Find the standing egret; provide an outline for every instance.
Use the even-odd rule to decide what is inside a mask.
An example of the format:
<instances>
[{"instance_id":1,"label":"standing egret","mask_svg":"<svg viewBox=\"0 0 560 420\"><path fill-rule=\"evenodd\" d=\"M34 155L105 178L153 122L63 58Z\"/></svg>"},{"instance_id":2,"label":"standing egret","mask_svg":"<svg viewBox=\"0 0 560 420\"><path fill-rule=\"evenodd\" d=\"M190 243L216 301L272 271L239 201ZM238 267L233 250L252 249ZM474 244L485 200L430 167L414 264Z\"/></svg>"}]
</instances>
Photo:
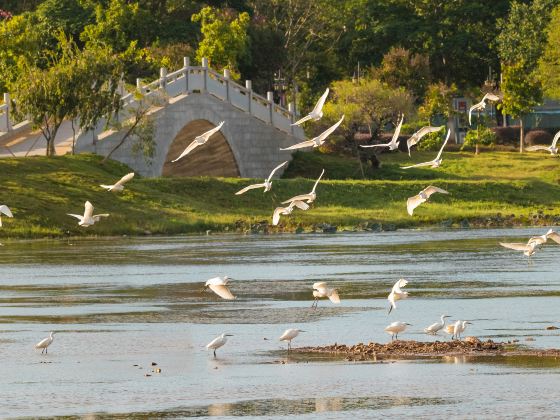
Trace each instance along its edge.
<instances>
[{"instance_id":1,"label":"standing egret","mask_svg":"<svg viewBox=\"0 0 560 420\"><path fill-rule=\"evenodd\" d=\"M384 331L391 335L391 340L396 339L398 339L398 334L406 330L407 326L410 326L411 324L399 321L397 321L392 323L384 329Z\"/></svg>"},{"instance_id":2,"label":"standing egret","mask_svg":"<svg viewBox=\"0 0 560 420\"><path fill-rule=\"evenodd\" d=\"M291 146L286 148L282 148L279 150L293 150L310 147L316 148L322 145L325 141L327 137L335 131L344 119L344 114L339 121L319 135L309 140L304 141Z\"/></svg>"},{"instance_id":3,"label":"standing egret","mask_svg":"<svg viewBox=\"0 0 560 420\"><path fill-rule=\"evenodd\" d=\"M289 206L283 207L278 207L274 209L272 222L274 226L278 225L281 215L288 215L292 213L295 207L296 207L302 210L306 210L309 209L309 205L302 201L297 200L290 202Z\"/></svg>"},{"instance_id":4,"label":"standing egret","mask_svg":"<svg viewBox=\"0 0 560 420\"><path fill-rule=\"evenodd\" d=\"M288 343L288 353L291 349L291 342L294 338L298 336L300 332L305 332L304 330L296 329L287 329L282 335L279 339L279 341L287 341Z\"/></svg>"},{"instance_id":5,"label":"standing egret","mask_svg":"<svg viewBox=\"0 0 560 420\"><path fill-rule=\"evenodd\" d=\"M323 115L322 109L329 93L329 88L327 88L316 104L312 111L307 115L291 125L296 126L301 124L309 120L318 121Z\"/></svg>"},{"instance_id":6,"label":"standing egret","mask_svg":"<svg viewBox=\"0 0 560 420\"><path fill-rule=\"evenodd\" d=\"M333 288L329 288L325 282L317 282L313 284L313 291L314 301L311 308L317 308L319 298L323 298L328 297L331 302L336 304L340 304L340 299L337 290Z\"/></svg>"},{"instance_id":7,"label":"standing egret","mask_svg":"<svg viewBox=\"0 0 560 420\"><path fill-rule=\"evenodd\" d=\"M120 192L124 190L124 184L131 180L132 180L135 175L134 172L131 172L122 177L119 181L112 185L100 185L101 187L106 189L111 192L111 191Z\"/></svg>"},{"instance_id":8,"label":"standing egret","mask_svg":"<svg viewBox=\"0 0 560 420\"><path fill-rule=\"evenodd\" d=\"M450 194L446 190L433 186L429 186L424 189L418 194L414 196L407 199L407 210L408 214L412 216L415 208L424 203L435 193Z\"/></svg>"},{"instance_id":9,"label":"standing egret","mask_svg":"<svg viewBox=\"0 0 560 420\"><path fill-rule=\"evenodd\" d=\"M441 157L443 151L450 137L451 131L452 130L448 130L445 140L436 157L434 160L404 167L401 168L404 169L408 169L416 167L420 167L429 166L433 168L436 168L440 166L443 160Z\"/></svg>"},{"instance_id":10,"label":"standing egret","mask_svg":"<svg viewBox=\"0 0 560 420\"><path fill-rule=\"evenodd\" d=\"M224 278L218 277L212 278L206 281L205 288L209 288L216 294L220 297L226 300L232 300L236 298L229 289L228 285L230 280L232 279L227 276L222 277Z\"/></svg>"},{"instance_id":11,"label":"standing egret","mask_svg":"<svg viewBox=\"0 0 560 420\"><path fill-rule=\"evenodd\" d=\"M49 337L45 338L35 345L35 348L40 349L38 348L42 349L42 350L41 354L45 353L46 355L48 352L48 348L52 343L54 340L54 334L56 333L51 331Z\"/></svg>"},{"instance_id":12,"label":"standing egret","mask_svg":"<svg viewBox=\"0 0 560 420\"><path fill-rule=\"evenodd\" d=\"M460 339L462 334L465 330L467 325L471 325L472 323L468 321L458 321L454 324L453 329L453 334L452 339Z\"/></svg>"},{"instance_id":13,"label":"standing egret","mask_svg":"<svg viewBox=\"0 0 560 420\"><path fill-rule=\"evenodd\" d=\"M243 194L244 193L252 189L260 188L264 188L264 192L269 192L272 187L272 179L276 171L289 162L287 161L286 161L274 168L267 179L263 183L259 184L253 184L246 187L235 193L237 195Z\"/></svg>"},{"instance_id":14,"label":"standing egret","mask_svg":"<svg viewBox=\"0 0 560 420\"><path fill-rule=\"evenodd\" d=\"M368 145L361 145L359 146L363 148L384 147L388 147L390 151L392 151L398 149L399 139L399 137L404 118L404 113L403 115L402 113L401 118L389 143L382 144Z\"/></svg>"},{"instance_id":15,"label":"standing egret","mask_svg":"<svg viewBox=\"0 0 560 420\"><path fill-rule=\"evenodd\" d=\"M220 131L225 122L226 121L221 121L218 126L196 137L187 147L181 154L180 156L170 162L175 162L179 160L188 154L197 147L206 143L212 135Z\"/></svg>"},{"instance_id":16,"label":"standing egret","mask_svg":"<svg viewBox=\"0 0 560 420\"><path fill-rule=\"evenodd\" d=\"M84 215L68 214L70 216L77 218L79 221L79 225L83 227L87 227L92 225L95 223L100 221L101 217L108 217L110 214L103 214L93 215L94 206L88 201L86 201Z\"/></svg>"},{"instance_id":17,"label":"standing egret","mask_svg":"<svg viewBox=\"0 0 560 420\"><path fill-rule=\"evenodd\" d=\"M557 143L560 138L560 130L554 137L552 142L550 146L538 145L531 146L526 148L525 150L528 151L535 151L544 150L550 152L551 155L556 155L558 154L558 150Z\"/></svg>"},{"instance_id":18,"label":"standing egret","mask_svg":"<svg viewBox=\"0 0 560 420\"><path fill-rule=\"evenodd\" d=\"M432 324L423 330L428 334L435 335L441 330L445 327L445 318L447 318L451 316L449 315L441 315L441 322L437 322Z\"/></svg>"},{"instance_id":19,"label":"standing egret","mask_svg":"<svg viewBox=\"0 0 560 420\"><path fill-rule=\"evenodd\" d=\"M496 102L501 100L502 99L498 96L492 93L486 93L480 102L473 105L469 110L468 118L469 122L469 125L472 125L471 116L472 116L472 112L475 111L479 112L485 110L487 104L486 101Z\"/></svg>"},{"instance_id":20,"label":"standing egret","mask_svg":"<svg viewBox=\"0 0 560 420\"><path fill-rule=\"evenodd\" d=\"M0 205L0 228L2 225L1 215L3 214L10 218L13 218L13 215L11 211L7 205Z\"/></svg>"},{"instance_id":21,"label":"standing egret","mask_svg":"<svg viewBox=\"0 0 560 420\"><path fill-rule=\"evenodd\" d=\"M216 357L216 350L226 344L227 340L226 336L227 337L229 337L233 336L232 334L228 334L224 333L219 336L206 345L207 350L208 350L212 349L213 351L214 357Z\"/></svg>"},{"instance_id":22,"label":"standing egret","mask_svg":"<svg viewBox=\"0 0 560 420\"><path fill-rule=\"evenodd\" d=\"M393 286L391 291L387 298L390 303L390 305L388 313L390 314L393 309L396 309L396 301L408 298L408 292L401 291L401 288L406 286L408 284L408 280L402 279L398 280Z\"/></svg>"},{"instance_id":23,"label":"standing egret","mask_svg":"<svg viewBox=\"0 0 560 420\"><path fill-rule=\"evenodd\" d=\"M318 184L325 172L324 168L320 175L314 184L314 185L310 193L306 194L302 194L291 198L290 199L283 202L282 203L282 204L286 204L291 203L297 201L306 201L308 205L315 201L316 197L317 197L316 193L316 189L318 185Z\"/></svg>"},{"instance_id":24,"label":"standing egret","mask_svg":"<svg viewBox=\"0 0 560 420\"><path fill-rule=\"evenodd\" d=\"M439 131L445 128L444 124L443 126L438 127L428 126L423 127L412 135L407 141L407 145L409 157L411 156L411 150L412 146L418 144L423 137L428 134Z\"/></svg>"}]
</instances>

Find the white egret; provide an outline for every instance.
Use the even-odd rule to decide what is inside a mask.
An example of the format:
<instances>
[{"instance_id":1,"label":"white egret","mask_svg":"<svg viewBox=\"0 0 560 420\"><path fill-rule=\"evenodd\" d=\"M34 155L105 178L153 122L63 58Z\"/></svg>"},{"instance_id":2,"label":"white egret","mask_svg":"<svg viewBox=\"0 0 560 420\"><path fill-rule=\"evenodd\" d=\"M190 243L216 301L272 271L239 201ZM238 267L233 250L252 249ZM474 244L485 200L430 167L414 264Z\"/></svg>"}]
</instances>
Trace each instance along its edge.
<instances>
[{"instance_id":1,"label":"white egret","mask_svg":"<svg viewBox=\"0 0 560 420\"><path fill-rule=\"evenodd\" d=\"M122 177L119 181L112 185L100 185L101 187L106 189L111 192L111 191L120 192L124 190L124 184L131 180L132 180L135 175L134 172L131 172Z\"/></svg>"},{"instance_id":2,"label":"white egret","mask_svg":"<svg viewBox=\"0 0 560 420\"><path fill-rule=\"evenodd\" d=\"M101 220L101 217L108 217L110 214L103 214L93 215L94 206L88 201L86 201L84 215L70 214L66 214L76 218L79 220L79 225L83 227L88 227Z\"/></svg>"},{"instance_id":3,"label":"white egret","mask_svg":"<svg viewBox=\"0 0 560 420\"><path fill-rule=\"evenodd\" d=\"M387 298L390 303L390 305L388 313L390 314L393 309L396 309L396 301L408 298L408 292L402 291L401 287L405 287L408 283L408 281L404 279L399 279L394 285L390 293Z\"/></svg>"},{"instance_id":4,"label":"white egret","mask_svg":"<svg viewBox=\"0 0 560 420\"><path fill-rule=\"evenodd\" d=\"M398 334L406 330L407 326L410 326L411 324L399 321L397 321L392 323L384 329L384 331L391 335L391 340L396 339L398 339Z\"/></svg>"},{"instance_id":5,"label":"white egret","mask_svg":"<svg viewBox=\"0 0 560 420\"><path fill-rule=\"evenodd\" d=\"M325 282L317 282L313 284L313 291L314 301L311 308L317 308L319 298L328 298L332 303L339 304L340 302L340 298L337 290L333 288L329 288Z\"/></svg>"},{"instance_id":6,"label":"white egret","mask_svg":"<svg viewBox=\"0 0 560 420\"><path fill-rule=\"evenodd\" d=\"M472 325L472 323L468 321L457 321L453 326L453 334L452 339L460 339L462 334L465 330L467 325Z\"/></svg>"},{"instance_id":7,"label":"white egret","mask_svg":"<svg viewBox=\"0 0 560 420\"><path fill-rule=\"evenodd\" d=\"M447 318L451 316L449 315L443 315L445 314L441 315L441 322L437 322L432 324L423 330L428 334L435 335L441 330L445 327L445 318Z\"/></svg>"},{"instance_id":8,"label":"white egret","mask_svg":"<svg viewBox=\"0 0 560 420\"><path fill-rule=\"evenodd\" d=\"M231 300L235 299L235 297L230 290L228 286L230 278L227 276L222 277L217 277L207 280L205 284L205 288L209 288L211 290L220 297L226 300Z\"/></svg>"},{"instance_id":9,"label":"white egret","mask_svg":"<svg viewBox=\"0 0 560 420\"><path fill-rule=\"evenodd\" d=\"M529 238L528 244L534 242L538 244L538 245L542 245L548 241L548 239L550 239L555 242L559 244L560 244L560 234L559 234L555 231L553 229L549 229L544 235L537 236Z\"/></svg>"},{"instance_id":10,"label":"white egret","mask_svg":"<svg viewBox=\"0 0 560 420\"><path fill-rule=\"evenodd\" d=\"M558 150L557 143L560 138L560 130L554 137L552 142L550 146L538 145L531 146L526 148L525 150L530 151L535 151L544 150L550 152L551 155L556 155L558 154Z\"/></svg>"},{"instance_id":11,"label":"white egret","mask_svg":"<svg viewBox=\"0 0 560 420\"><path fill-rule=\"evenodd\" d=\"M404 167L401 168L403 169L407 169L416 167L420 167L429 166L433 168L436 168L440 166L443 160L441 157L443 151L450 137L451 132L452 131L448 130L445 140L435 159L431 161L408 166Z\"/></svg>"},{"instance_id":12,"label":"white egret","mask_svg":"<svg viewBox=\"0 0 560 420\"><path fill-rule=\"evenodd\" d=\"M214 357L216 357L216 350L221 347L225 345L227 341L226 337L230 337L234 335L230 334L228 334L224 333L219 336L206 345L207 350L208 350L212 349L213 351Z\"/></svg>"},{"instance_id":13,"label":"white egret","mask_svg":"<svg viewBox=\"0 0 560 420\"><path fill-rule=\"evenodd\" d=\"M291 201L288 206L284 207L278 207L274 209L272 221L273 226L278 225L281 215L288 215L292 213L295 207L296 207L302 210L309 210L309 205L304 202L299 200Z\"/></svg>"},{"instance_id":14,"label":"white egret","mask_svg":"<svg viewBox=\"0 0 560 420\"><path fill-rule=\"evenodd\" d=\"M317 180L316 180L312 189L310 193L306 194L302 194L291 198L288 200L282 202L282 204L286 204L298 201L304 201L308 203L306 204L310 204L315 201L316 197L316 189L318 185L318 184L325 172L324 168L320 175Z\"/></svg>"},{"instance_id":15,"label":"white egret","mask_svg":"<svg viewBox=\"0 0 560 420\"><path fill-rule=\"evenodd\" d=\"M404 114L402 114L399 122L394 132L390 142L388 143L383 144L367 145L361 145L359 146L363 148L384 147L388 147L390 151L398 149L399 139L399 137L403 122L404 118Z\"/></svg>"},{"instance_id":16,"label":"white egret","mask_svg":"<svg viewBox=\"0 0 560 420\"><path fill-rule=\"evenodd\" d=\"M288 351L292 350L291 349L291 342L294 338L298 336L300 332L305 332L304 330L296 329L287 329L282 335L279 339L281 341L287 341L288 343Z\"/></svg>"},{"instance_id":17,"label":"white egret","mask_svg":"<svg viewBox=\"0 0 560 420\"><path fill-rule=\"evenodd\" d=\"M309 120L318 121L323 115L322 109L329 93L329 88L327 88L323 94L319 99L312 111L307 115L291 125L295 126L303 123Z\"/></svg>"},{"instance_id":18,"label":"white egret","mask_svg":"<svg viewBox=\"0 0 560 420\"><path fill-rule=\"evenodd\" d=\"M412 135L407 141L408 154L411 156L411 147L419 143L422 138L426 135L431 133L440 131L440 130L445 128L445 125L437 127L431 126L427 126L423 127Z\"/></svg>"},{"instance_id":19,"label":"white egret","mask_svg":"<svg viewBox=\"0 0 560 420\"><path fill-rule=\"evenodd\" d=\"M414 196L407 199L407 208L408 214L412 216L414 209L420 205L429 200L430 196L437 192L437 193L450 194L446 190L433 186L429 186L423 190L418 194Z\"/></svg>"},{"instance_id":20,"label":"white egret","mask_svg":"<svg viewBox=\"0 0 560 420\"><path fill-rule=\"evenodd\" d=\"M2 227L2 223L1 216L3 214L8 217L13 219L13 215L11 211L7 205L0 205L0 227Z\"/></svg>"},{"instance_id":21,"label":"white egret","mask_svg":"<svg viewBox=\"0 0 560 420\"><path fill-rule=\"evenodd\" d=\"M499 244L503 247L519 251L522 251L525 256L530 257L535 253L539 245L537 242L531 242L526 244L522 243L504 243L500 242Z\"/></svg>"},{"instance_id":22,"label":"white egret","mask_svg":"<svg viewBox=\"0 0 560 420\"><path fill-rule=\"evenodd\" d=\"M339 121L318 136L306 141L298 143L289 147L285 148L281 148L280 150L294 150L304 148L311 147L315 148L321 146L325 141L327 137L335 131L344 119L344 114Z\"/></svg>"},{"instance_id":23,"label":"white egret","mask_svg":"<svg viewBox=\"0 0 560 420\"><path fill-rule=\"evenodd\" d=\"M51 331L49 337L45 338L35 345L35 348L39 349L43 349L42 350L41 354L45 353L46 355L48 352L48 348L52 343L54 340L54 334L56 333Z\"/></svg>"},{"instance_id":24,"label":"white egret","mask_svg":"<svg viewBox=\"0 0 560 420\"><path fill-rule=\"evenodd\" d=\"M272 179L276 171L288 163L288 161L286 161L274 168L267 179L263 183L259 184L253 184L246 187L235 193L237 195L243 194L244 193L252 189L260 188L264 188L264 192L269 192L272 187Z\"/></svg>"},{"instance_id":25,"label":"white egret","mask_svg":"<svg viewBox=\"0 0 560 420\"><path fill-rule=\"evenodd\" d=\"M181 154L180 156L170 162L175 162L179 160L188 154L197 147L206 143L212 135L220 131L225 122L226 121L221 121L218 126L196 137L187 147Z\"/></svg>"},{"instance_id":26,"label":"white egret","mask_svg":"<svg viewBox=\"0 0 560 420\"><path fill-rule=\"evenodd\" d=\"M480 102L473 105L469 110L468 118L469 122L469 125L473 125L471 120L472 116L472 112L475 111L479 112L485 110L487 104L486 101L495 102L499 101L502 99L500 97L492 93L486 93Z\"/></svg>"}]
</instances>

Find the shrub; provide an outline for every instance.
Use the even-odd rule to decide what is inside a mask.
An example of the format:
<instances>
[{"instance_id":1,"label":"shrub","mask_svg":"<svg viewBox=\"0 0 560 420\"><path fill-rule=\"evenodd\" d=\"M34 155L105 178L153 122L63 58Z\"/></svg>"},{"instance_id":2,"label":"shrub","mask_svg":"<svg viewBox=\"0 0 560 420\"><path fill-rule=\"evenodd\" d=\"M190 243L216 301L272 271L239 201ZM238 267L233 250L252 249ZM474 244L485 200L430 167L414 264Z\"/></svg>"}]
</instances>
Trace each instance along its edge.
<instances>
[{"instance_id":1,"label":"shrub","mask_svg":"<svg viewBox=\"0 0 560 420\"><path fill-rule=\"evenodd\" d=\"M423 151L439 151L444 141L445 131L437 132L428 134L424 137L422 139L418 145L418 150Z\"/></svg>"},{"instance_id":2,"label":"shrub","mask_svg":"<svg viewBox=\"0 0 560 420\"><path fill-rule=\"evenodd\" d=\"M492 128L492 130L496 136L496 144L507 145L515 145L519 142L520 130L519 126L511 126L509 127L496 127Z\"/></svg>"},{"instance_id":3,"label":"shrub","mask_svg":"<svg viewBox=\"0 0 560 420\"><path fill-rule=\"evenodd\" d=\"M548 132L544 130L532 130L526 134L525 138L525 142L529 145L549 144L552 142L553 136Z\"/></svg>"},{"instance_id":4,"label":"shrub","mask_svg":"<svg viewBox=\"0 0 560 420\"><path fill-rule=\"evenodd\" d=\"M480 132L478 134L477 130L469 130L465 136L465 140L461 148L462 151L466 148L475 148L477 144L484 146L494 146L497 138L495 132L488 128L480 128ZM478 136L480 133L480 139Z\"/></svg>"}]
</instances>

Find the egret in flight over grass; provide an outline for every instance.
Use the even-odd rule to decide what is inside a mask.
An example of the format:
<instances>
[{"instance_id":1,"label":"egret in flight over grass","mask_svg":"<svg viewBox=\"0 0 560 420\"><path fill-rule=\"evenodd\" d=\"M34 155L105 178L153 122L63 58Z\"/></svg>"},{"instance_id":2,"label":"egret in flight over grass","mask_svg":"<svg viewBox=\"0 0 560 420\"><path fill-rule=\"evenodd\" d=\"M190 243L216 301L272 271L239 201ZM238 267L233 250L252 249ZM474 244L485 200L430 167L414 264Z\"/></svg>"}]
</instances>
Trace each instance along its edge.
<instances>
[{"instance_id":1,"label":"egret in flight over grass","mask_svg":"<svg viewBox=\"0 0 560 420\"><path fill-rule=\"evenodd\" d=\"M13 215L11 211L7 205L0 205L0 228L2 225L2 220L1 218L2 214L10 218L13 218Z\"/></svg>"},{"instance_id":2,"label":"egret in flight over grass","mask_svg":"<svg viewBox=\"0 0 560 420\"><path fill-rule=\"evenodd\" d=\"M43 349L42 350L41 354L45 353L46 355L48 352L48 348L52 343L54 340L54 334L56 333L51 331L49 337L45 338L35 345L35 348L39 349Z\"/></svg>"},{"instance_id":3,"label":"egret in flight over grass","mask_svg":"<svg viewBox=\"0 0 560 420\"><path fill-rule=\"evenodd\" d=\"M279 339L281 341L287 341L288 343L288 351L292 350L291 349L291 342L294 338L298 336L300 332L305 332L304 330L296 329L287 329L282 335Z\"/></svg>"},{"instance_id":4,"label":"egret in flight over grass","mask_svg":"<svg viewBox=\"0 0 560 420\"><path fill-rule=\"evenodd\" d=\"M316 189L318 185L318 184L325 172L324 168L320 175L317 180L316 180L312 189L310 193L306 194L302 194L291 198L288 200L282 202L282 204L286 204L299 201L304 201L308 204L310 204L315 201L317 197L316 193Z\"/></svg>"},{"instance_id":5,"label":"egret in flight over grass","mask_svg":"<svg viewBox=\"0 0 560 420\"><path fill-rule=\"evenodd\" d=\"M292 213L295 207L305 211L309 209L309 205L304 202L299 200L291 201L288 206L284 207L278 207L274 209L272 221L273 226L277 226L280 220L280 215L288 215Z\"/></svg>"},{"instance_id":6,"label":"egret in flight over grass","mask_svg":"<svg viewBox=\"0 0 560 420\"><path fill-rule=\"evenodd\" d=\"M337 129L344 119L344 114L339 121L319 135L309 140L304 141L291 146L286 148L282 148L279 150L293 150L310 147L316 148L322 145L330 134L331 134Z\"/></svg>"},{"instance_id":7,"label":"egret in flight over grass","mask_svg":"<svg viewBox=\"0 0 560 420\"><path fill-rule=\"evenodd\" d=\"M312 111L307 115L291 125L295 126L303 123L309 120L318 121L323 115L322 109L329 93L329 88L327 88L316 104Z\"/></svg>"},{"instance_id":8,"label":"egret in flight over grass","mask_svg":"<svg viewBox=\"0 0 560 420\"><path fill-rule=\"evenodd\" d=\"M135 175L134 172L131 172L122 177L119 181L112 185L100 185L101 187L106 189L111 192L113 191L116 192L120 192L124 190L124 184L132 180Z\"/></svg>"},{"instance_id":9,"label":"egret in flight over grass","mask_svg":"<svg viewBox=\"0 0 560 420\"><path fill-rule=\"evenodd\" d=\"M495 94L491 93L486 93L480 102L473 105L469 110L468 118L469 122L469 125L473 125L471 120L472 116L472 112L475 111L480 112L485 110L487 103L487 101L493 102L497 102L501 100L501 98Z\"/></svg>"},{"instance_id":10,"label":"egret in flight over grass","mask_svg":"<svg viewBox=\"0 0 560 420\"><path fill-rule=\"evenodd\" d=\"M224 333L219 336L206 345L207 350L208 350L212 349L214 357L216 357L216 350L221 347L225 345L227 341L227 337L230 337L234 335L230 334L228 334Z\"/></svg>"},{"instance_id":11,"label":"egret in flight over grass","mask_svg":"<svg viewBox=\"0 0 560 420\"><path fill-rule=\"evenodd\" d=\"M88 201L86 201L84 215L68 214L70 216L77 218L79 221L79 225L83 227L87 227L92 225L100 221L102 217L108 217L110 214L103 214L93 215L94 206Z\"/></svg>"},{"instance_id":12,"label":"egret in flight over grass","mask_svg":"<svg viewBox=\"0 0 560 420\"><path fill-rule=\"evenodd\" d=\"M398 334L406 330L407 326L410 326L411 324L399 321L397 321L392 323L384 329L384 331L391 335L391 340L396 339L398 339Z\"/></svg>"},{"instance_id":13,"label":"egret in flight over grass","mask_svg":"<svg viewBox=\"0 0 560 420\"><path fill-rule=\"evenodd\" d=\"M403 169L407 169L411 168L429 166L433 168L436 168L440 166L443 160L441 157L443 151L450 137L451 132L452 131L448 130L445 140L436 157L434 160L404 167L401 168Z\"/></svg>"},{"instance_id":14,"label":"egret in flight over grass","mask_svg":"<svg viewBox=\"0 0 560 420\"><path fill-rule=\"evenodd\" d=\"M396 301L408 298L408 292L402 291L401 287L405 287L408 283L408 281L404 279L399 279L394 285L387 299L390 303L390 305L388 313L390 314L393 309L396 309Z\"/></svg>"},{"instance_id":15,"label":"egret in flight over grass","mask_svg":"<svg viewBox=\"0 0 560 420\"><path fill-rule=\"evenodd\" d=\"M196 137L187 147L181 154L180 156L170 162L175 162L179 160L188 154L197 147L206 143L212 135L220 131L225 122L226 121L221 121L218 126Z\"/></svg>"},{"instance_id":16,"label":"egret in flight over grass","mask_svg":"<svg viewBox=\"0 0 560 420\"><path fill-rule=\"evenodd\" d=\"M274 168L267 179L263 183L250 185L242 189L235 193L236 195L240 195L250 190L260 188L264 188L264 192L269 192L272 187L272 179L276 171L288 163L288 161L286 161Z\"/></svg>"},{"instance_id":17,"label":"egret in flight over grass","mask_svg":"<svg viewBox=\"0 0 560 420\"><path fill-rule=\"evenodd\" d=\"M441 330L445 327L445 318L449 318L451 316L442 314L440 320L441 318L441 322L437 322L432 324L423 330L428 334L435 335Z\"/></svg>"},{"instance_id":18,"label":"egret in flight over grass","mask_svg":"<svg viewBox=\"0 0 560 420\"><path fill-rule=\"evenodd\" d=\"M217 295L222 298L226 300L231 300L235 299L235 297L230 290L228 286L230 278L227 276L222 277L217 277L207 280L205 284L205 288L209 288L211 290Z\"/></svg>"},{"instance_id":19,"label":"egret in flight over grass","mask_svg":"<svg viewBox=\"0 0 560 420\"><path fill-rule=\"evenodd\" d=\"M429 186L423 190L418 194L414 196L407 199L407 210L408 214L412 216L415 208L424 203L430 198L430 196L437 192L438 193L449 194L446 190L433 186Z\"/></svg>"},{"instance_id":20,"label":"egret in flight over grass","mask_svg":"<svg viewBox=\"0 0 560 420\"><path fill-rule=\"evenodd\" d=\"M340 298L336 289L327 287L326 282L317 282L313 284L313 291L314 301L311 308L317 308L318 302L320 298L328 298L332 303L339 304L340 302Z\"/></svg>"},{"instance_id":21,"label":"egret in flight over grass","mask_svg":"<svg viewBox=\"0 0 560 420\"><path fill-rule=\"evenodd\" d=\"M388 143L383 144L367 145L361 145L359 146L363 148L384 147L388 147L390 151L392 151L398 149L399 141L399 137L402 126L404 119L404 114L402 114L399 122L397 126L390 142Z\"/></svg>"},{"instance_id":22,"label":"egret in flight over grass","mask_svg":"<svg viewBox=\"0 0 560 420\"><path fill-rule=\"evenodd\" d=\"M438 127L431 126L427 126L423 127L412 135L407 141L408 154L411 156L411 150L412 146L418 144L423 137L428 134L440 131L446 127L443 125Z\"/></svg>"},{"instance_id":23,"label":"egret in flight over grass","mask_svg":"<svg viewBox=\"0 0 560 420\"><path fill-rule=\"evenodd\" d=\"M558 150L557 143L560 138L560 130L554 137L552 142L550 146L538 145L531 146L526 148L525 150L530 151L537 151L542 150L547 151L552 155L556 155L558 154Z\"/></svg>"}]
</instances>

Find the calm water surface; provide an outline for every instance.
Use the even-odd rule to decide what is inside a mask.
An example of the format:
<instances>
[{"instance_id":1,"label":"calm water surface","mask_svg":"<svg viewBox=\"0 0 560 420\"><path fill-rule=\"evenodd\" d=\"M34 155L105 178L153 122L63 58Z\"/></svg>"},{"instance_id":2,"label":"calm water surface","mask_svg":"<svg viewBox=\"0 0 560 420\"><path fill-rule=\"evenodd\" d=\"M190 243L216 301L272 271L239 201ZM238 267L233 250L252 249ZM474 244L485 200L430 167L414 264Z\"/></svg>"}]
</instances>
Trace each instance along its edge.
<instances>
[{"instance_id":1,"label":"calm water surface","mask_svg":"<svg viewBox=\"0 0 560 420\"><path fill-rule=\"evenodd\" d=\"M382 329L392 321L401 320L414 324L401 338L431 341L421 330L445 313L474 322L467 334L498 340L515 340L533 347L560 347L560 331L546 330L547 325L560 325L560 246L549 245L536 254L530 264L521 254L498 247L497 241L521 239L547 231L542 229L438 231L409 231L367 234L256 236L226 236L6 242L0 249L0 417L94 415L98 418L179 418L201 416L253 416L280 417L294 414L310 418L375 417L449 417L557 416L560 410L560 363L526 359L480 359L448 358L441 360L356 363L342 360L305 360L286 356L285 345L277 340L285 328L298 327L305 330L294 342L295 346L384 341L390 338ZM317 311L311 310L311 284L321 279L338 288L343 301L339 307L322 300ZM233 277L232 290L238 299L229 303L201 290L205 279L224 274ZM386 296L393 283L402 277L409 280L410 297L388 316ZM203 346L223 332L234 334L214 359ZM47 357L32 347L52 329L58 332ZM154 361L163 372L152 373Z\"/></svg>"}]
</instances>

